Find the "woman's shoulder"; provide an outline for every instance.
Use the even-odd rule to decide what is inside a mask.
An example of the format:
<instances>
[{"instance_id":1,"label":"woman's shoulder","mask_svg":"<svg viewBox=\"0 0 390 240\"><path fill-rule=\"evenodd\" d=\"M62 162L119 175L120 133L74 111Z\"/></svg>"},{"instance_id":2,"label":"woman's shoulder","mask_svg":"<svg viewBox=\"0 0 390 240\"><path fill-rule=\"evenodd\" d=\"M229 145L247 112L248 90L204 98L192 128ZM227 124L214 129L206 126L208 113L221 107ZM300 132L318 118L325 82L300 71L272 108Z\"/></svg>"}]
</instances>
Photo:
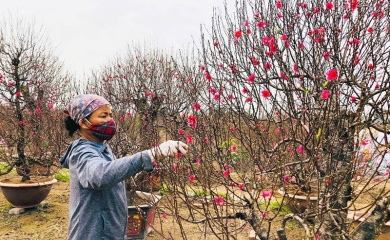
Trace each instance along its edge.
<instances>
[{"instance_id":1,"label":"woman's shoulder","mask_svg":"<svg viewBox=\"0 0 390 240\"><path fill-rule=\"evenodd\" d=\"M87 149L99 151L104 151L106 148L106 144L98 143L100 142L95 142L84 139L78 139L73 142L74 150L83 150Z\"/></svg>"}]
</instances>

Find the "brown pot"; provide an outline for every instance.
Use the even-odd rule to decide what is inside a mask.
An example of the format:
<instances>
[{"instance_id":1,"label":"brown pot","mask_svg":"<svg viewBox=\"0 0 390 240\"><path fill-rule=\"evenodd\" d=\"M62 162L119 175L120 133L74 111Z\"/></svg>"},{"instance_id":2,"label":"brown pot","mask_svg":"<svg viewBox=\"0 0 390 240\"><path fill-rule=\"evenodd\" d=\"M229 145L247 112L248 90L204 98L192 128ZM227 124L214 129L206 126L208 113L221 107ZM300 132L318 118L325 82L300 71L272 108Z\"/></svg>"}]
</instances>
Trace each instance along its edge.
<instances>
[{"instance_id":1,"label":"brown pot","mask_svg":"<svg viewBox=\"0 0 390 240\"><path fill-rule=\"evenodd\" d=\"M34 207L40 204L48 195L50 191L53 184L58 181L56 179L40 178L35 178L31 177L32 180L36 179L36 182L32 182L31 180L27 183L15 183L15 179L21 180L18 178L9 178L0 180L0 186L4 196L14 207L23 208L29 208Z\"/></svg>"},{"instance_id":2,"label":"brown pot","mask_svg":"<svg viewBox=\"0 0 390 240\"><path fill-rule=\"evenodd\" d=\"M299 195L301 194L285 192L283 188L282 188L278 190L279 193L284 196L287 200L287 205L292 212L297 213L304 213L308 208L310 213L310 210L318 205L318 197L316 196L310 196L310 194L305 194Z\"/></svg>"}]
</instances>

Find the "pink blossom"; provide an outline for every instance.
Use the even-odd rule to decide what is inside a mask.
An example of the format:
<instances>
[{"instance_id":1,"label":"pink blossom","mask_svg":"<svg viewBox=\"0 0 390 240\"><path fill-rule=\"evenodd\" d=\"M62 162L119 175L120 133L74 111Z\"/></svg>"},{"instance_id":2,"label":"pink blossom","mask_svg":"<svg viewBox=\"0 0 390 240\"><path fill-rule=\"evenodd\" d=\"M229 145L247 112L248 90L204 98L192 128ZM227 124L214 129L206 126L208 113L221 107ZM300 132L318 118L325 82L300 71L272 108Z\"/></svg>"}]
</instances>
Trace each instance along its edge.
<instances>
[{"instance_id":1,"label":"pink blossom","mask_svg":"<svg viewBox=\"0 0 390 240\"><path fill-rule=\"evenodd\" d=\"M261 29L265 27L266 25L266 21L260 21L256 24L257 26L257 27Z\"/></svg>"},{"instance_id":2,"label":"pink blossom","mask_svg":"<svg viewBox=\"0 0 390 240\"><path fill-rule=\"evenodd\" d=\"M244 24L246 27L249 26L249 23L247 19Z\"/></svg>"},{"instance_id":3,"label":"pink blossom","mask_svg":"<svg viewBox=\"0 0 390 240\"><path fill-rule=\"evenodd\" d=\"M224 199L223 197L219 196L218 196L214 198L214 201L216 205L224 205L225 204Z\"/></svg>"},{"instance_id":4,"label":"pink blossom","mask_svg":"<svg viewBox=\"0 0 390 240\"><path fill-rule=\"evenodd\" d=\"M235 145L232 145L231 147L231 151L236 152L237 148Z\"/></svg>"},{"instance_id":5,"label":"pink blossom","mask_svg":"<svg viewBox=\"0 0 390 240\"><path fill-rule=\"evenodd\" d=\"M179 136L180 135L183 135L184 134L184 130L180 128L178 131Z\"/></svg>"},{"instance_id":6,"label":"pink blossom","mask_svg":"<svg viewBox=\"0 0 390 240\"><path fill-rule=\"evenodd\" d=\"M174 164L174 171L178 171L178 165L176 164Z\"/></svg>"},{"instance_id":7,"label":"pink blossom","mask_svg":"<svg viewBox=\"0 0 390 240\"><path fill-rule=\"evenodd\" d=\"M240 38L242 35L241 30L237 30L234 35L236 38Z\"/></svg>"},{"instance_id":8,"label":"pink blossom","mask_svg":"<svg viewBox=\"0 0 390 240\"><path fill-rule=\"evenodd\" d=\"M124 117L120 117L119 121L122 122L124 122Z\"/></svg>"},{"instance_id":9,"label":"pink blossom","mask_svg":"<svg viewBox=\"0 0 390 240\"><path fill-rule=\"evenodd\" d=\"M210 87L210 90L209 90L212 95L214 95L218 92L217 91L214 87Z\"/></svg>"},{"instance_id":10,"label":"pink blossom","mask_svg":"<svg viewBox=\"0 0 390 240\"><path fill-rule=\"evenodd\" d=\"M332 81L338 78L338 73L337 69L330 69L327 73L327 79L330 81Z\"/></svg>"},{"instance_id":11,"label":"pink blossom","mask_svg":"<svg viewBox=\"0 0 390 240\"><path fill-rule=\"evenodd\" d=\"M265 89L266 90L262 90L261 93L264 98L269 98L270 96L270 94L269 90Z\"/></svg>"},{"instance_id":12,"label":"pink blossom","mask_svg":"<svg viewBox=\"0 0 390 240\"><path fill-rule=\"evenodd\" d=\"M193 144L193 140L191 135L187 135L186 138L187 138L187 142L189 145Z\"/></svg>"},{"instance_id":13,"label":"pink blossom","mask_svg":"<svg viewBox=\"0 0 390 240\"><path fill-rule=\"evenodd\" d=\"M270 70L270 69L272 66L272 64L270 63L266 63L264 66L264 67L266 71Z\"/></svg>"},{"instance_id":14,"label":"pink blossom","mask_svg":"<svg viewBox=\"0 0 390 240\"><path fill-rule=\"evenodd\" d=\"M219 93L216 93L214 96L214 100L217 101L219 101L220 97Z\"/></svg>"},{"instance_id":15,"label":"pink blossom","mask_svg":"<svg viewBox=\"0 0 390 240\"><path fill-rule=\"evenodd\" d=\"M374 28L370 27L366 30L370 33L374 32L373 31L373 29Z\"/></svg>"},{"instance_id":16,"label":"pink blossom","mask_svg":"<svg viewBox=\"0 0 390 240\"><path fill-rule=\"evenodd\" d=\"M231 94L229 94L228 97L231 101L232 100L234 99L234 96Z\"/></svg>"},{"instance_id":17,"label":"pink blossom","mask_svg":"<svg viewBox=\"0 0 390 240\"><path fill-rule=\"evenodd\" d=\"M167 219L167 216L164 212L162 215L162 218Z\"/></svg>"},{"instance_id":18,"label":"pink blossom","mask_svg":"<svg viewBox=\"0 0 390 240\"><path fill-rule=\"evenodd\" d=\"M190 175L189 177L189 181L193 182L195 179L195 175Z\"/></svg>"},{"instance_id":19,"label":"pink blossom","mask_svg":"<svg viewBox=\"0 0 390 240\"><path fill-rule=\"evenodd\" d=\"M200 159L198 158L196 158L196 163L199 164L200 164Z\"/></svg>"},{"instance_id":20,"label":"pink blossom","mask_svg":"<svg viewBox=\"0 0 390 240\"><path fill-rule=\"evenodd\" d=\"M215 47L218 46L218 42L215 41L213 44Z\"/></svg>"},{"instance_id":21,"label":"pink blossom","mask_svg":"<svg viewBox=\"0 0 390 240\"><path fill-rule=\"evenodd\" d=\"M4 144L5 142L4 138L3 140L2 138L0 141L0 144Z\"/></svg>"},{"instance_id":22,"label":"pink blossom","mask_svg":"<svg viewBox=\"0 0 390 240\"><path fill-rule=\"evenodd\" d=\"M251 97L247 97L245 101L248 102L252 102L252 98Z\"/></svg>"},{"instance_id":23,"label":"pink blossom","mask_svg":"<svg viewBox=\"0 0 390 240\"><path fill-rule=\"evenodd\" d=\"M278 8L279 10L282 6L282 4L280 0L278 0L276 3L277 10Z\"/></svg>"},{"instance_id":24,"label":"pink blossom","mask_svg":"<svg viewBox=\"0 0 390 240\"><path fill-rule=\"evenodd\" d=\"M243 190L244 186L244 184L242 183L239 184L239 189L242 190Z\"/></svg>"},{"instance_id":25,"label":"pink blossom","mask_svg":"<svg viewBox=\"0 0 390 240\"><path fill-rule=\"evenodd\" d=\"M228 177L230 173L230 171L231 170L227 169L223 172L223 176L225 177Z\"/></svg>"},{"instance_id":26,"label":"pink blossom","mask_svg":"<svg viewBox=\"0 0 390 240\"><path fill-rule=\"evenodd\" d=\"M328 10L332 10L333 8L333 3L332 2L328 2L327 4L326 2L326 9Z\"/></svg>"},{"instance_id":27,"label":"pink blossom","mask_svg":"<svg viewBox=\"0 0 390 240\"><path fill-rule=\"evenodd\" d=\"M197 117L192 115L189 115L187 119L188 120L188 124L195 130L196 129L197 121Z\"/></svg>"},{"instance_id":28,"label":"pink blossom","mask_svg":"<svg viewBox=\"0 0 390 240\"><path fill-rule=\"evenodd\" d=\"M354 44L359 45L360 44L360 40L355 38L354 37L353 42Z\"/></svg>"},{"instance_id":29,"label":"pink blossom","mask_svg":"<svg viewBox=\"0 0 390 240\"><path fill-rule=\"evenodd\" d=\"M330 52L324 52L323 57L324 55L325 60L328 60L330 56Z\"/></svg>"},{"instance_id":30,"label":"pink blossom","mask_svg":"<svg viewBox=\"0 0 390 240\"><path fill-rule=\"evenodd\" d=\"M304 42L300 42L298 45L298 50L302 50L304 47Z\"/></svg>"},{"instance_id":31,"label":"pink blossom","mask_svg":"<svg viewBox=\"0 0 390 240\"><path fill-rule=\"evenodd\" d=\"M277 13L278 18L283 18L283 15L281 13Z\"/></svg>"},{"instance_id":32,"label":"pink blossom","mask_svg":"<svg viewBox=\"0 0 390 240\"><path fill-rule=\"evenodd\" d=\"M17 92L15 93L16 97L20 97L21 96L21 92Z\"/></svg>"},{"instance_id":33,"label":"pink blossom","mask_svg":"<svg viewBox=\"0 0 390 240\"><path fill-rule=\"evenodd\" d=\"M205 75L206 80L210 81L212 78L210 74L208 73L210 72L206 72Z\"/></svg>"},{"instance_id":34,"label":"pink blossom","mask_svg":"<svg viewBox=\"0 0 390 240\"><path fill-rule=\"evenodd\" d=\"M263 37L262 40L263 45L268 45L269 39L268 37Z\"/></svg>"},{"instance_id":35,"label":"pink blossom","mask_svg":"<svg viewBox=\"0 0 390 240\"><path fill-rule=\"evenodd\" d=\"M351 8L351 10L355 10L356 9L358 4L358 0L349 0Z\"/></svg>"},{"instance_id":36,"label":"pink blossom","mask_svg":"<svg viewBox=\"0 0 390 240\"><path fill-rule=\"evenodd\" d=\"M293 68L294 73L298 73L298 68L296 63L294 63Z\"/></svg>"},{"instance_id":37,"label":"pink blossom","mask_svg":"<svg viewBox=\"0 0 390 240\"><path fill-rule=\"evenodd\" d=\"M200 104L196 102L196 103L193 104L194 109L197 111L199 111L201 107L201 105Z\"/></svg>"},{"instance_id":38,"label":"pink blossom","mask_svg":"<svg viewBox=\"0 0 390 240\"><path fill-rule=\"evenodd\" d=\"M354 65L357 65L359 62L359 55L357 55L354 59Z\"/></svg>"},{"instance_id":39,"label":"pink blossom","mask_svg":"<svg viewBox=\"0 0 390 240\"><path fill-rule=\"evenodd\" d=\"M286 41L287 40L287 36L288 35L284 34L281 36L281 40Z\"/></svg>"},{"instance_id":40,"label":"pink blossom","mask_svg":"<svg viewBox=\"0 0 390 240\"><path fill-rule=\"evenodd\" d=\"M283 72L280 72L280 77L285 80L289 80L288 79L287 75Z\"/></svg>"},{"instance_id":41,"label":"pink blossom","mask_svg":"<svg viewBox=\"0 0 390 240\"><path fill-rule=\"evenodd\" d=\"M287 185L289 178L289 176L288 175L284 175L283 180L285 185L286 183Z\"/></svg>"},{"instance_id":42,"label":"pink blossom","mask_svg":"<svg viewBox=\"0 0 390 240\"><path fill-rule=\"evenodd\" d=\"M352 96L351 99L352 102L355 102L357 98L356 96Z\"/></svg>"},{"instance_id":43,"label":"pink blossom","mask_svg":"<svg viewBox=\"0 0 390 240\"><path fill-rule=\"evenodd\" d=\"M230 127L229 131L230 129L230 132L234 132L235 128L234 127Z\"/></svg>"},{"instance_id":44,"label":"pink blossom","mask_svg":"<svg viewBox=\"0 0 390 240\"><path fill-rule=\"evenodd\" d=\"M330 94L329 92L330 91L326 89L322 92L322 96L321 94L323 100L327 100L328 99Z\"/></svg>"},{"instance_id":45,"label":"pink blossom","mask_svg":"<svg viewBox=\"0 0 390 240\"><path fill-rule=\"evenodd\" d=\"M259 61L256 61L258 60L254 57L253 56L251 60L253 65L255 66L259 65Z\"/></svg>"},{"instance_id":46,"label":"pink blossom","mask_svg":"<svg viewBox=\"0 0 390 240\"><path fill-rule=\"evenodd\" d=\"M250 83L254 83L253 82L256 76L254 75L256 74L251 74L248 78L248 82Z\"/></svg>"},{"instance_id":47,"label":"pink blossom","mask_svg":"<svg viewBox=\"0 0 390 240\"><path fill-rule=\"evenodd\" d=\"M300 145L297 150L298 153L303 153L304 151L304 149L302 145Z\"/></svg>"},{"instance_id":48,"label":"pink blossom","mask_svg":"<svg viewBox=\"0 0 390 240\"><path fill-rule=\"evenodd\" d=\"M264 197L268 197L272 195L272 190L267 190L269 191L262 191L262 196Z\"/></svg>"},{"instance_id":49,"label":"pink blossom","mask_svg":"<svg viewBox=\"0 0 390 240\"><path fill-rule=\"evenodd\" d=\"M229 167L230 166L226 163L223 165L224 169L228 169Z\"/></svg>"}]
</instances>

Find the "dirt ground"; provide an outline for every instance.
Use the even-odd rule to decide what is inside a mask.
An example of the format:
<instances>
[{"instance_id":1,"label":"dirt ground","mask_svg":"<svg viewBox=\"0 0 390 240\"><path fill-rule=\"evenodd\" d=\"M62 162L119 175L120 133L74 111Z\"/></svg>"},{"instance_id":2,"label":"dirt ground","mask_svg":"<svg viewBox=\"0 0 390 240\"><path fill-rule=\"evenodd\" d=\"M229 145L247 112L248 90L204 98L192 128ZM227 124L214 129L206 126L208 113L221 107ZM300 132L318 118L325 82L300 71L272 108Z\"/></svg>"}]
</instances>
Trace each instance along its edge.
<instances>
[{"instance_id":1,"label":"dirt ground","mask_svg":"<svg viewBox=\"0 0 390 240\"><path fill-rule=\"evenodd\" d=\"M67 236L68 222L69 183L63 182L57 182L53 187L48 197L42 206L30 209L19 215L11 215L7 213L11 209L11 205L5 199L0 190L0 239L13 240L26 239L66 239ZM167 219L162 217L162 211L164 211L164 201L168 200L164 196L158 205L160 209L157 209L153 230L146 239L149 240L172 239L181 239L178 225L168 213ZM213 240L218 238L213 235L210 229L205 229L203 224L193 224L182 222L187 236L189 240L198 240L202 239ZM243 226L236 233L235 239L248 239L250 229L248 225L244 225L240 220L233 220L227 223L232 229L236 226ZM376 197L371 194L366 193L361 202L368 202L369 198ZM302 239L302 238L293 237L289 239ZM293 225L289 226L293 228L297 227ZM297 228L296 232L301 232ZM384 239L390 239L390 238L381 238Z\"/></svg>"},{"instance_id":2,"label":"dirt ground","mask_svg":"<svg viewBox=\"0 0 390 240\"><path fill-rule=\"evenodd\" d=\"M42 206L30 209L19 215L11 215L7 212L13 207L7 202L0 190L0 239L9 240L13 240L58 239L66 239L68 226L69 187L69 183L61 182L57 182L53 187L47 198ZM165 219L161 217L161 212L157 209L155 221L153 227L153 231L148 234L147 240L174 239L181 239L178 225L174 222L172 217L169 216ZM195 224L183 223L188 239L217 239L216 237L212 237L208 234L204 233L204 229ZM250 229L244 227L237 235L238 239L246 239Z\"/></svg>"}]
</instances>

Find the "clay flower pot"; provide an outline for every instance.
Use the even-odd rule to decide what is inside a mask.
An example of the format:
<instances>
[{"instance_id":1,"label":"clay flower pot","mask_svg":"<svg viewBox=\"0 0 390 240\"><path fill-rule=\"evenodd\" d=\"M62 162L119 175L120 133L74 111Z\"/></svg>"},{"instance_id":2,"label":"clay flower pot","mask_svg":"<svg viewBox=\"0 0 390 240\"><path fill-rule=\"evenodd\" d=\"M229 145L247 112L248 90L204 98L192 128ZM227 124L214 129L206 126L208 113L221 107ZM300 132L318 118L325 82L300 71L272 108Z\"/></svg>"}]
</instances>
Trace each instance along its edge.
<instances>
[{"instance_id":1,"label":"clay flower pot","mask_svg":"<svg viewBox=\"0 0 390 240\"><path fill-rule=\"evenodd\" d=\"M18 179L20 182L20 178L9 178L0 180L0 187L5 197L14 207L23 208L31 208L36 206L40 204L48 195L51 189L53 184L58 181L54 178L36 178L32 177L31 180L23 183L17 183Z\"/></svg>"},{"instance_id":2,"label":"clay flower pot","mask_svg":"<svg viewBox=\"0 0 390 240\"><path fill-rule=\"evenodd\" d=\"M313 195L294 192L292 191L287 192L282 188L278 190L279 193L287 199L287 205L292 212L297 213L302 213L309 209L313 208L313 207L317 206L318 202L318 199L317 194Z\"/></svg>"}]
</instances>

